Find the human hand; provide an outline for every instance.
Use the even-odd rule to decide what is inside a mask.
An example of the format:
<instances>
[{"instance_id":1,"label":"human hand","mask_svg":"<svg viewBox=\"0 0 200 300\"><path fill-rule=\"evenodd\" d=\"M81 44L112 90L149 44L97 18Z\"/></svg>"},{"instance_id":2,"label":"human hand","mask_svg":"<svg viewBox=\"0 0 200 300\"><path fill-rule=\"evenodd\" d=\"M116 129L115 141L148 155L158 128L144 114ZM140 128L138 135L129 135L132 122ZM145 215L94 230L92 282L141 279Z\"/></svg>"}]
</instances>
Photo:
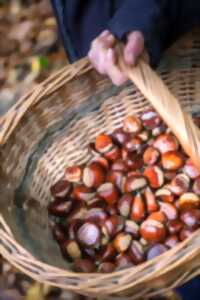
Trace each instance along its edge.
<instances>
[{"instance_id":1,"label":"human hand","mask_svg":"<svg viewBox=\"0 0 200 300\"><path fill-rule=\"evenodd\" d=\"M112 81L116 85L120 85L124 83L127 79L125 75L121 72L119 68L116 64L117 58L114 47L116 40L114 36L108 30L104 30L92 43L88 56L91 62L94 67L99 73L108 75ZM128 65L134 66L136 63L139 56L143 53L144 49L144 38L141 32L137 31L133 31L127 35L127 41L124 47L123 54L125 63Z\"/></svg>"}]
</instances>

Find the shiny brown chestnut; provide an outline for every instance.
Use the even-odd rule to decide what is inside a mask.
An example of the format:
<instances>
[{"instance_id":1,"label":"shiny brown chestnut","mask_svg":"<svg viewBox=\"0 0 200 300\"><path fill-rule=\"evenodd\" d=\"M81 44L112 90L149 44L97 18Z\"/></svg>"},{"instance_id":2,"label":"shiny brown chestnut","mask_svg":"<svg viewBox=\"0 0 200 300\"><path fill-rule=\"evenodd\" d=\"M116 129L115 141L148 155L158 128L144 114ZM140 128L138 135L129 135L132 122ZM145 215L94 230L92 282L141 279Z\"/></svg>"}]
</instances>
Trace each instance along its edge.
<instances>
[{"instance_id":1,"label":"shiny brown chestnut","mask_svg":"<svg viewBox=\"0 0 200 300\"><path fill-rule=\"evenodd\" d=\"M150 166L146 167L143 174L147 178L149 183L152 188L158 188L162 186L164 182L164 174L162 170L158 166L154 165L155 166Z\"/></svg>"},{"instance_id":2,"label":"shiny brown chestnut","mask_svg":"<svg viewBox=\"0 0 200 300\"><path fill-rule=\"evenodd\" d=\"M157 211L159 208L158 202L157 201L155 195L149 187L147 187L147 189L146 187L144 191L145 203L146 201L147 212L150 213Z\"/></svg>"},{"instance_id":3,"label":"shiny brown chestnut","mask_svg":"<svg viewBox=\"0 0 200 300\"><path fill-rule=\"evenodd\" d=\"M99 196L107 202L107 204L112 205L117 202L118 198L119 200L119 195L117 190L113 183L109 183L108 182L103 184L98 188L97 192Z\"/></svg>"},{"instance_id":4,"label":"shiny brown chestnut","mask_svg":"<svg viewBox=\"0 0 200 300\"><path fill-rule=\"evenodd\" d=\"M98 246L100 242L101 234L99 227L94 223L90 222L86 222L78 229L77 234L77 238L80 244L85 247L90 248L90 247L93 248Z\"/></svg>"},{"instance_id":5,"label":"shiny brown chestnut","mask_svg":"<svg viewBox=\"0 0 200 300\"><path fill-rule=\"evenodd\" d=\"M83 182L86 187L91 188L98 188L105 180L105 171L101 166L99 163L93 162L92 163L88 165L88 166L84 168L83 173Z\"/></svg>"},{"instance_id":6,"label":"shiny brown chestnut","mask_svg":"<svg viewBox=\"0 0 200 300\"><path fill-rule=\"evenodd\" d=\"M116 215L114 215L106 219L102 227L102 231L104 235L110 238L113 238L117 233L123 229L124 225L124 221L123 217Z\"/></svg>"},{"instance_id":7,"label":"shiny brown chestnut","mask_svg":"<svg viewBox=\"0 0 200 300\"><path fill-rule=\"evenodd\" d=\"M180 241L183 241L190 237L193 233L194 233L195 229L189 228L183 228L180 233L179 236Z\"/></svg>"},{"instance_id":8,"label":"shiny brown chestnut","mask_svg":"<svg viewBox=\"0 0 200 300\"><path fill-rule=\"evenodd\" d=\"M155 194L155 195L157 198L159 200L163 202L167 202L172 203L174 202L175 198L168 186L163 186L163 187L157 190Z\"/></svg>"},{"instance_id":9,"label":"shiny brown chestnut","mask_svg":"<svg viewBox=\"0 0 200 300\"><path fill-rule=\"evenodd\" d=\"M123 254L119 254L116 258L115 262L116 264L117 270L122 270L128 268L135 266L134 265L129 255L124 253Z\"/></svg>"},{"instance_id":10,"label":"shiny brown chestnut","mask_svg":"<svg viewBox=\"0 0 200 300\"><path fill-rule=\"evenodd\" d=\"M151 110L148 110L142 113L141 117L140 117L145 128L149 129L150 130L151 130L159 126L161 122L161 118L160 117L155 111L150 109Z\"/></svg>"},{"instance_id":11,"label":"shiny brown chestnut","mask_svg":"<svg viewBox=\"0 0 200 300\"><path fill-rule=\"evenodd\" d=\"M152 129L152 136L156 137L160 135L165 133L166 131L166 125L162 123L160 125Z\"/></svg>"},{"instance_id":12,"label":"shiny brown chestnut","mask_svg":"<svg viewBox=\"0 0 200 300\"><path fill-rule=\"evenodd\" d=\"M126 117L123 123L123 128L124 132L132 133L136 134L140 132L141 132L142 128L142 124L140 119L135 116L129 116L127 117Z\"/></svg>"},{"instance_id":13,"label":"shiny brown chestnut","mask_svg":"<svg viewBox=\"0 0 200 300\"><path fill-rule=\"evenodd\" d=\"M154 143L154 147L159 150L159 152L163 154L164 153L171 151L177 151L179 146L178 143L178 142L175 136L169 133L166 133L159 135L156 139Z\"/></svg>"},{"instance_id":14,"label":"shiny brown chestnut","mask_svg":"<svg viewBox=\"0 0 200 300\"><path fill-rule=\"evenodd\" d=\"M188 227L186 228L197 229L200 224L200 210L192 208L188 208L186 209L181 211L180 216L180 220Z\"/></svg>"},{"instance_id":15,"label":"shiny brown chestnut","mask_svg":"<svg viewBox=\"0 0 200 300\"><path fill-rule=\"evenodd\" d=\"M161 159L162 166L165 170L169 170L171 171L180 169L184 163L184 160L182 154L178 152L174 151L169 151L171 152L166 152L162 154Z\"/></svg>"},{"instance_id":16,"label":"shiny brown chestnut","mask_svg":"<svg viewBox=\"0 0 200 300\"><path fill-rule=\"evenodd\" d=\"M78 258L81 258L82 254L81 255L81 250L78 244L75 240L67 240L61 244L61 250L63 254L63 256L64 256L68 259L72 261L73 261Z\"/></svg>"},{"instance_id":17,"label":"shiny brown chestnut","mask_svg":"<svg viewBox=\"0 0 200 300\"><path fill-rule=\"evenodd\" d=\"M178 211L175 205L171 203L164 202L160 202L160 211L164 213L169 221L174 220L176 220L178 217Z\"/></svg>"},{"instance_id":18,"label":"shiny brown chestnut","mask_svg":"<svg viewBox=\"0 0 200 300\"><path fill-rule=\"evenodd\" d=\"M65 169L65 173L64 175L65 179L69 182L77 183L81 182L82 172L82 168L79 166L70 166L72 167L68 167Z\"/></svg>"},{"instance_id":19,"label":"shiny brown chestnut","mask_svg":"<svg viewBox=\"0 0 200 300\"><path fill-rule=\"evenodd\" d=\"M167 222L167 219L164 213L160 211L156 211L158 212L154 212L149 215L147 219L147 220L149 219L157 221L164 224Z\"/></svg>"},{"instance_id":20,"label":"shiny brown chestnut","mask_svg":"<svg viewBox=\"0 0 200 300\"><path fill-rule=\"evenodd\" d=\"M116 267L115 263L111 262L104 262L100 264L98 268L98 271L101 273L112 273L116 268Z\"/></svg>"},{"instance_id":21,"label":"shiny brown chestnut","mask_svg":"<svg viewBox=\"0 0 200 300\"><path fill-rule=\"evenodd\" d=\"M177 236L176 235L172 235L168 237L165 242L165 246L167 246L169 248L174 248L179 242L179 240Z\"/></svg>"},{"instance_id":22,"label":"shiny brown chestnut","mask_svg":"<svg viewBox=\"0 0 200 300\"><path fill-rule=\"evenodd\" d=\"M100 225L101 226L103 225L105 221L108 217L108 215L105 209L100 207L95 207L90 209L86 212L85 216L85 220L90 221L88 222L93 222Z\"/></svg>"},{"instance_id":23,"label":"shiny brown chestnut","mask_svg":"<svg viewBox=\"0 0 200 300\"><path fill-rule=\"evenodd\" d=\"M125 162L121 159L118 160L114 162L113 163L111 167L111 170L114 171L124 172L126 173L128 172L128 168Z\"/></svg>"},{"instance_id":24,"label":"shiny brown chestnut","mask_svg":"<svg viewBox=\"0 0 200 300\"><path fill-rule=\"evenodd\" d=\"M181 195L177 201L178 202L176 202L179 209L196 208L200 208L200 198L197 194L191 193L185 193Z\"/></svg>"},{"instance_id":25,"label":"shiny brown chestnut","mask_svg":"<svg viewBox=\"0 0 200 300\"><path fill-rule=\"evenodd\" d=\"M55 200L49 204L48 209L49 214L56 216L58 216L62 217L67 216L72 208L72 201L66 201L58 199Z\"/></svg>"},{"instance_id":26,"label":"shiny brown chestnut","mask_svg":"<svg viewBox=\"0 0 200 300\"><path fill-rule=\"evenodd\" d=\"M70 183L66 180L64 179L62 179L58 181L52 186L51 186L50 190L51 194L54 198L59 198L64 199L71 191L72 186L71 183Z\"/></svg>"},{"instance_id":27,"label":"shiny brown chestnut","mask_svg":"<svg viewBox=\"0 0 200 300\"><path fill-rule=\"evenodd\" d=\"M95 194L93 190L83 185L77 185L79 186L75 186L72 193L72 197L77 200L80 201L86 202L92 200L95 196Z\"/></svg>"},{"instance_id":28,"label":"shiny brown chestnut","mask_svg":"<svg viewBox=\"0 0 200 300\"><path fill-rule=\"evenodd\" d=\"M106 178L106 182L107 182L111 183L121 191L123 192L124 191L125 183L126 178L125 177L124 173L120 171L112 171L112 170L108 172Z\"/></svg>"},{"instance_id":29,"label":"shiny brown chestnut","mask_svg":"<svg viewBox=\"0 0 200 300\"><path fill-rule=\"evenodd\" d=\"M128 193L133 192L139 190L143 188L147 185L147 181L145 177L141 175L131 175L133 176L129 176L126 180L125 185L125 192Z\"/></svg>"},{"instance_id":30,"label":"shiny brown chestnut","mask_svg":"<svg viewBox=\"0 0 200 300\"><path fill-rule=\"evenodd\" d=\"M191 158L187 159L183 168L183 172L192 179L195 179L200 176L200 174L198 170L194 165L191 159L189 159Z\"/></svg>"},{"instance_id":31,"label":"shiny brown chestnut","mask_svg":"<svg viewBox=\"0 0 200 300\"><path fill-rule=\"evenodd\" d=\"M183 224L180 220L176 219L178 220L173 220L168 222L167 226L168 230L171 235L177 235L182 229L184 225Z\"/></svg>"},{"instance_id":32,"label":"shiny brown chestnut","mask_svg":"<svg viewBox=\"0 0 200 300\"><path fill-rule=\"evenodd\" d=\"M137 265L141 263L145 260L145 252L143 247L139 241L133 240L131 243L131 244L129 248L128 253L131 259L135 265Z\"/></svg>"},{"instance_id":33,"label":"shiny brown chestnut","mask_svg":"<svg viewBox=\"0 0 200 300\"><path fill-rule=\"evenodd\" d=\"M130 139L130 135L126 132L124 132L123 128L119 128L115 130L112 134L112 138L114 142L115 143L121 146L122 146Z\"/></svg>"},{"instance_id":34,"label":"shiny brown chestnut","mask_svg":"<svg viewBox=\"0 0 200 300\"><path fill-rule=\"evenodd\" d=\"M113 245L117 252L119 253L123 253L128 249L130 245L132 240L132 236L130 234L123 232L119 233L115 236L115 237L113 241Z\"/></svg>"},{"instance_id":35,"label":"shiny brown chestnut","mask_svg":"<svg viewBox=\"0 0 200 300\"><path fill-rule=\"evenodd\" d=\"M97 163L106 171L108 171L109 167L109 163L107 159L105 157L101 156L98 156L94 158L93 157L92 162Z\"/></svg>"},{"instance_id":36,"label":"shiny brown chestnut","mask_svg":"<svg viewBox=\"0 0 200 300\"><path fill-rule=\"evenodd\" d=\"M109 261L113 261L114 260L116 255L116 251L112 243L108 243L108 244L102 247L101 248L99 252L98 253L98 260L101 262Z\"/></svg>"},{"instance_id":37,"label":"shiny brown chestnut","mask_svg":"<svg viewBox=\"0 0 200 300\"><path fill-rule=\"evenodd\" d=\"M126 217L128 217L130 213L131 209L132 203L134 199L133 195L129 194L131 193L127 193L123 195L119 200L117 204L118 210L121 216Z\"/></svg>"},{"instance_id":38,"label":"shiny brown chestnut","mask_svg":"<svg viewBox=\"0 0 200 300\"><path fill-rule=\"evenodd\" d=\"M74 267L77 272L90 273L94 272L96 269L96 267L93 261L89 259L76 259L74 263Z\"/></svg>"},{"instance_id":39,"label":"shiny brown chestnut","mask_svg":"<svg viewBox=\"0 0 200 300\"><path fill-rule=\"evenodd\" d=\"M142 145L143 141L142 142L141 138L137 137L134 137L132 138L124 144L125 149L129 152L133 152L137 151L136 152L141 150L142 149Z\"/></svg>"},{"instance_id":40,"label":"shiny brown chestnut","mask_svg":"<svg viewBox=\"0 0 200 300\"><path fill-rule=\"evenodd\" d=\"M80 206L82 205L78 206L73 209L72 210L68 216L67 218L71 223L74 219L75 220L79 219L82 220L84 219L87 212L87 210L85 206Z\"/></svg>"},{"instance_id":41,"label":"shiny brown chestnut","mask_svg":"<svg viewBox=\"0 0 200 300\"><path fill-rule=\"evenodd\" d=\"M124 231L127 233L131 234L134 239L138 239L139 237L139 230L140 228L138 224L132 220L126 220L125 222L125 226Z\"/></svg>"},{"instance_id":42,"label":"shiny brown chestnut","mask_svg":"<svg viewBox=\"0 0 200 300\"><path fill-rule=\"evenodd\" d=\"M138 194L134 197L134 200L132 204L130 216L130 219L136 222L141 222L144 218L146 215L146 213L145 204L141 194L140 193L136 193Z\"/></svg>"},{"instance_id":43,"label":"shiny brown chestnut","mask_svg":"<svg viewBox=\"0 0 200 300\"><path fill-rule=\"evenodd\" d=\"M188 192L190 185L190 178L185 174L178 174L171 182L169 186L170 190L176 195L179 196L184 193Z\"/></svg>"},{"instance_id":44,"label":"shiny brown chestnut","mask_svg":"<svg viewBox=\"0 0 200 300\"><path fill-rule=\"evenodd\" d=\"M166 237L166 229L164 224L155 220L151 219L147 219L141 224L140 231L141 236L147 241L151 244L159 243L164 241Z\"/></svg>"},{"instance_id":45,"label":"shiny brown chestnut","mask_svg":"<svg viewBox=\"0 0 200 300\"><path fill-rule=\"evenodd\" d=\"M66 234L63 229L60 225L55 224L52 228L53 236L55 240L59 243L63 243L66 239Z\"/></svg>"},{"instance_id":46,"label":"shiny brown chestnut","mask_svg":"<svg viewBox=\"0 0 200 300\"><path fill-rule=\"evenodd\" d=\"M195 180L192 188L193 192L199 196L200 196L200 177L196 178Z\"/></svg>"},{"instance_id":47,"label":"shiny brown chestnut","mask_svg":"<svg viewBox=\"0 0 200 300\"><path fill-rule=\"evenodd\" d=\"M139 169L143 167L143 160L141 155L137 153L133 152L134 153L128 152L126 159L124 159L126 164L130 171L131 170L135 170Z\"/></svg>"},{"instance_id":48,"label":"shiny brown chestnut","mask_svg":"<svg viewBox=\"0 0 200 300\"><path fill-rule=\"evenodd\" d=\"M152 147L148 147L145 151L143 155L143 160L145 164L150 165L154 165L158 160L160 155L158 150L156 148Z\"/></svg>"},{"instance_id":49,"label":"shiny brown chestnut","mask_svg":"<svg viewBox=\"0 0 200 300\"><path fill-rule=\"evenodd\" d=\"M165 245L161 244L157 244L153 246L148 250L147 255L147 260L150 260L158 256L159 256L167 251L168 249Z\"/></svg>"},{"instance_id":50,"label":"shiny brown chestnut","mask_svg":"<svg viewBox=\"0 0 200 300\"><path fill-rule=\"evenodd\" d=\"M105 158L112 162L114 162L120 159L121 159L122 153L121 154L121 149L117 146L113 146L113 148L109 151L108 151L105 153L104 154Z\"/></svg>"},{"instance_id":51,"label":"shiny brown chestnut","mask_svg":"<svg viewBox=\"0 0 200 300\"><path fill-rule=\"evenodd\" d=\"M112 148L113 147L113 143L111 137L105 134L101 134L97 136L95 140L95 148L98 152L103 153L109 152Z\"/></svg>"}]
</instances>

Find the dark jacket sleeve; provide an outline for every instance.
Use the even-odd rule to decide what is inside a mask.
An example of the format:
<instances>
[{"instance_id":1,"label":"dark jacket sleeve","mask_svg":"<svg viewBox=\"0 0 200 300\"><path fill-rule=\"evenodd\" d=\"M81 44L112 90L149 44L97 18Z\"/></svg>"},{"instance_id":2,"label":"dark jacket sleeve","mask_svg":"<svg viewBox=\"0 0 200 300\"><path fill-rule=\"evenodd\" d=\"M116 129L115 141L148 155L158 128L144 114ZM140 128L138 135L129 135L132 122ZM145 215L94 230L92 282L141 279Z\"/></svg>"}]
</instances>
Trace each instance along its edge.
<instances>
[{"instance_id":1,"label":"dark jacket sleeve","mask_svg":"<svg viewBox=\"0 0 200 300\"><path fill-rule=\"evenodd\" d=\"M158 63L163 52L166 49L183 34L189 30L195 25L200 23L200 0L125 0L120 8L116 12L109 24L109 28L118 39L123 39L126 33L134 30L138 30L142 32L144 36L146 47L149 53L151 63L154 67Z\"/></svg>"}]
</instances>

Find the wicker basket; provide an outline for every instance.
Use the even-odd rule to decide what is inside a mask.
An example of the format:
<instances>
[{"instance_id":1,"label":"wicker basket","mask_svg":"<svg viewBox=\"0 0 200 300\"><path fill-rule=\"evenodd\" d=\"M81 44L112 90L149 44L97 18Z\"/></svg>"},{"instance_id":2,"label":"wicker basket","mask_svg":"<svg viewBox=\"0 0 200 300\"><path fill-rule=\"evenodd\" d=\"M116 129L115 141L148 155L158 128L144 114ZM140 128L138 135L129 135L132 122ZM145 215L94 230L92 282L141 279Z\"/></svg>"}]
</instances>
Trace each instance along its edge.
<instances>
[{"instance_id":1,"label":"wicker basket","mask_svg":"<svg viewBox=\"0 0 200 300\"><path fill-rule=\"evenodd\" d=\"M200 273L200 231L195 232L189 239L157 258L136 267L106 275L102 274L80 274L70 271L70 265L63 261L57 244L53 241L48 222L47 205L50 200L49 187L62 176L63 168L74 163L82 163L91 159L87 149L87 144L100 132L111 132L118 127L126 115L138 113L153 105L172 129L187 152L200 168L200 157L199 132L188 115L200 109L200 40L198 31L189 35L167 54L159 69L159 74L171 91L180 101L182 106L188 114L184 113L179 103L159 78L144 62L140 62L135 70L127 69L122 65L125 71L136 84L142 92L138 91L130 81L122 87L114 87L108 79L97 74L91 67L86 58L65 68L38 86L19 101L6 115L1 122L0 135L0 155L1 159L0 176L1 213L0 224L0 253L15 266L38 281L57 286L85 295L103 297L107 299L137 299L144 296L152 296L172 289L182 284Z\"/></svg>"}]
</instances>

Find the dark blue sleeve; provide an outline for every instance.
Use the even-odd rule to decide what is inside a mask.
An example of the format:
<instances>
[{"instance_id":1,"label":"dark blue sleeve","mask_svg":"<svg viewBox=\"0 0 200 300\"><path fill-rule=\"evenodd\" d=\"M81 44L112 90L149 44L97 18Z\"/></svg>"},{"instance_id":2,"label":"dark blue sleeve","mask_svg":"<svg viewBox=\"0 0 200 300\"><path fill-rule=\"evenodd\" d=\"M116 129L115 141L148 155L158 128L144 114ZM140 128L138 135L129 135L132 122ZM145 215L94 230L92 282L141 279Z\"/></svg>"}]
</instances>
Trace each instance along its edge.
<instances>
[{"instance_id":1,"label":"dark blue sleeve","mask_svg":"<svg viewBox=\"0 0 200 300\"><path fill-rule=\"evenodd\" d=\"M126 0L116 12L109 24L109 28L116 37L123 39L126 33L135 30L141 31L144 35L146 47L149 53L151 63L154 67L158 63L163 51L170 46L173 42L194 25L194 21L199 24L200 18L200 0L130 0Z\"/></svg>"}]
</instances>

